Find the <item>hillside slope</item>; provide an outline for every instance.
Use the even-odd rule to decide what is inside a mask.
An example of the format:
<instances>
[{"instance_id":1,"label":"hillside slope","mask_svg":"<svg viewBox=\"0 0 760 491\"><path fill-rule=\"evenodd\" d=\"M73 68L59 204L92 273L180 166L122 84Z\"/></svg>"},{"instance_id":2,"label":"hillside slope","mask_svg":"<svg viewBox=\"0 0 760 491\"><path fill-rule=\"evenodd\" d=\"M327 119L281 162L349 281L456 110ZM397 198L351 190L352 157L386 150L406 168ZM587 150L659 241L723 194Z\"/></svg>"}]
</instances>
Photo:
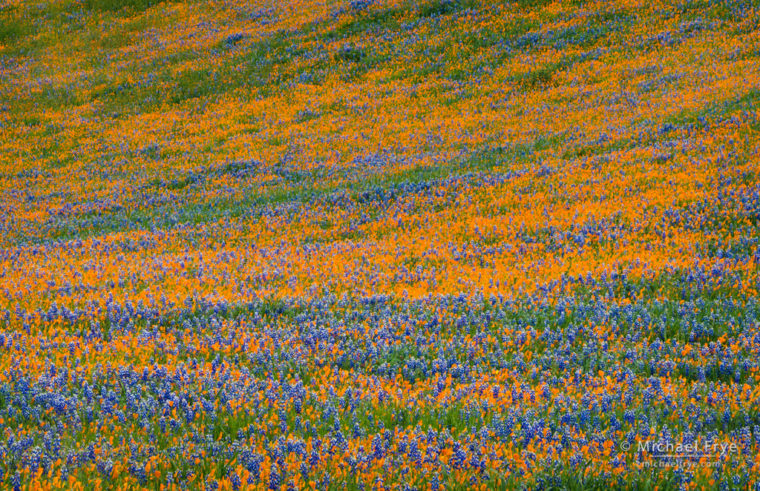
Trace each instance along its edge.
<instances>
[{"instance_id":1,"label":"hillside slope","mask_svg":"<svg viewBox=\"0 0 760 491\"><path fill-rule=\"evenodd\" d=\"M0 477L4 486L173 487L237 489L242 486L344 488L598 487L681 488L756 485L759 472L760 238L760 13L755 1L566 1L379 0L262 2L67 0L31 3L14 0L0 4ZM660 441L737 444L730 453L668 458L637 446Z\"/></svg>"}]
</instances>

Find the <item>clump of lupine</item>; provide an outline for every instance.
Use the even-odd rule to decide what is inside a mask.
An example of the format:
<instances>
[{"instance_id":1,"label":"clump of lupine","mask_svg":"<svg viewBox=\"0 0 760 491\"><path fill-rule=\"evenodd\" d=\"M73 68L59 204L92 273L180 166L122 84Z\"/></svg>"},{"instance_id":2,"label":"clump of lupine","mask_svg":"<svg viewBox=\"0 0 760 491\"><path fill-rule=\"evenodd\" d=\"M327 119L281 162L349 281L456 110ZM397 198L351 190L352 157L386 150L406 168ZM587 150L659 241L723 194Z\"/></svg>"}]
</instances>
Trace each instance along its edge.
<instances>
[{"instance_id":1,"label":"clump of lupine","mask_svg":"<svg viewBox=\"0 0 760 491\"><path fill-rule=\"evenodd\" d=\"M758 7L752 2L590 2L427 0L251 3L61 0L40 4L12 1L0 10L0 475L3 488L287 489L757 488L760 471L760 182L758 178L760 81ZM700 448L673 456L651 448Z\"/></svg>"}]
</instances>

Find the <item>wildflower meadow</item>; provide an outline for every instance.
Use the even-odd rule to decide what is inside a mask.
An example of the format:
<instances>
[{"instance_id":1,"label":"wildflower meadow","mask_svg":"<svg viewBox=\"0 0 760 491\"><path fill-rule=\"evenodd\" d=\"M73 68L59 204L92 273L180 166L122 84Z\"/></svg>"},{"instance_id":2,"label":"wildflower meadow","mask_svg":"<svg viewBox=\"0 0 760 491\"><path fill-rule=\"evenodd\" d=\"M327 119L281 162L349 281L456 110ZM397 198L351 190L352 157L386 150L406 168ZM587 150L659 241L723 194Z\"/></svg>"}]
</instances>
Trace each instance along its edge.
<instances>
[{"instance_id":1,"label":"wildflower meadow","mask_svg":"<svg viewBox=\"0 0 760 491\"><path fill-rule=\"evenodd\" d=\"M753 0L163 0L0 0L0 489L27 490L341 490L760 489L760 3Z\"/></svg>"}]
</instances>

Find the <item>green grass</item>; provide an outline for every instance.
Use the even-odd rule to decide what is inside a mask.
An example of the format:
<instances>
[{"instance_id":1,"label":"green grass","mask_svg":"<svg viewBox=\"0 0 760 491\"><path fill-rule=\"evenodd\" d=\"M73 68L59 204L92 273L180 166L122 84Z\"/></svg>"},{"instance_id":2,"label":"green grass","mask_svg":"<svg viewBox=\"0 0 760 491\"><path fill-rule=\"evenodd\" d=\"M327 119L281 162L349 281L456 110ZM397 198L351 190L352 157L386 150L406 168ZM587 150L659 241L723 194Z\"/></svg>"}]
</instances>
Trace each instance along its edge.
<instances>
[{"instance_id":1,"label":"green grass","mask_svg":"<svg viewBox=\"0 0 760 491\"><path fill-rule=\"evenodd\" d=\"M31 30L27 23L23 22L17 13L10 14L6 11L0 21L0 44L9 45L15 44L18 41L25 36L31 33Z\"/></svg>"},{"instance_id":2,"label":"green grass","mask_svg":"<svg viewBox=\"0 0 760 491\"><path fill-rule=\"evenodd\" d=\"M128 11L128 12L143 11L148 9L164 1L173 1L171 0L84 0L82 3L84 8L92 10L97 10L113 12Z\"/></svg>"},{"instance_id":3,"label":"green grass","mask_svg":"<svg viewBox=\"0 0 760 491\"><path fill-rule=\"evenodd\" d=\"M701 127L706 123L712 123L717 122L729 116L745 112L755 111L760 103L760 89L751 86L745 93L739 96L727 98L722 101L709 103L701 108L694 110L684 110L676 113L664 119L663 123L679 126L683 126L692 125L697 127Z\"/></svg>"}]
</instances>

